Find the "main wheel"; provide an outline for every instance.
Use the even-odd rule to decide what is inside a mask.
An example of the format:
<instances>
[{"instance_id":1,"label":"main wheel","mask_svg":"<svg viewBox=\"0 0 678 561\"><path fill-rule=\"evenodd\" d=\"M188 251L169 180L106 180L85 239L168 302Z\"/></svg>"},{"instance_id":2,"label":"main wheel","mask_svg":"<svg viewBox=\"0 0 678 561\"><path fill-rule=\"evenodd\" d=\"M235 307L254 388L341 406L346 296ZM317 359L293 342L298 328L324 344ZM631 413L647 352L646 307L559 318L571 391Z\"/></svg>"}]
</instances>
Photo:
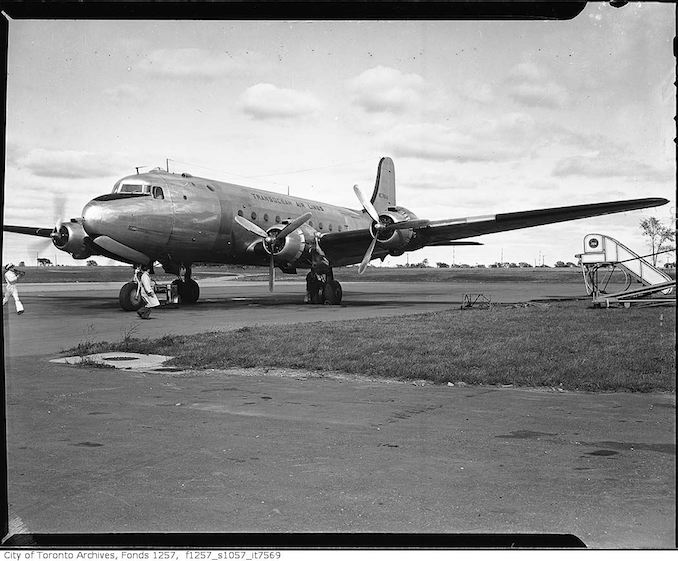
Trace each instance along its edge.
<instances>
[{"instance_id":1,"label":"main wheel","mask_svg":"<svg viewBox=\"0 0 678 561\"><path fill-rule=\"evenodd\" d=\"M323 303L327 305L338 305L341 303L343 292L340 283L334 280L329 280L325 285L323 292Z\"/></svg>"},{"instance_id":2,"label":"main wheel","mask_svg":"<svg viewBox=\"0 0 678 561\"><path fill-rule=\"evenodd\" d=\"M143 301L140 296L137 295L138 291L138 285L134 282L128 282L122 286L119 295L119 303L123 310L130 311L135 311L139 309L143 306Z\"/></svg>"},{"instance_id":3,"label":"main wheel","mask_svg":"<svg viewBox=\"0 0 678 561\"><path fill-rule=\"evenodd\" d=\"M177 290L179 297L179 304L194 304L199 298L200 291L199 286L193 279L189 279L189 281L185 282L180 279L176 279L171 283L177 286Z\"/></svg>"}]
</instances>

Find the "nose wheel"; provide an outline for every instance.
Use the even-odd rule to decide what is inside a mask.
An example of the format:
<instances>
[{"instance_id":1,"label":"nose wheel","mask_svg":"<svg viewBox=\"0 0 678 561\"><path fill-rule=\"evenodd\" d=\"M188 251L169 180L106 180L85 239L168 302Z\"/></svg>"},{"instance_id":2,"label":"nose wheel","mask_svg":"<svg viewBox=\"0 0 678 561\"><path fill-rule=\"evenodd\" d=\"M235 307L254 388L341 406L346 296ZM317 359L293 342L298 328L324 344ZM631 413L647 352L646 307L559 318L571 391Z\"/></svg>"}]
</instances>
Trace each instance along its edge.
<instances>
[{"instance_id":1,"label":"nose wheel","mask_svg":"<svg viewBox=\"0 0 678 561\"><path fill-rule=\"evenodd\" d=\"M119 294L119 303L122 309L126 311L135 311L139 309L143 306L143 302L141 298L138 294L138 285L134 282L128 282L123 285Z\"/></svg>"},{"instance_id":2,"label":"nose wheel","mask_svg":"<svg viewBox=\"0 0 678 561\"><path fill-rule=\"evenodd\" d=\"M199 300L200 290L198 283L189 277L187 280L175 279L171 284L176 286L179 297L179 303L184 305L189 304L194 304Z\"/></svg>"}]
</instances>

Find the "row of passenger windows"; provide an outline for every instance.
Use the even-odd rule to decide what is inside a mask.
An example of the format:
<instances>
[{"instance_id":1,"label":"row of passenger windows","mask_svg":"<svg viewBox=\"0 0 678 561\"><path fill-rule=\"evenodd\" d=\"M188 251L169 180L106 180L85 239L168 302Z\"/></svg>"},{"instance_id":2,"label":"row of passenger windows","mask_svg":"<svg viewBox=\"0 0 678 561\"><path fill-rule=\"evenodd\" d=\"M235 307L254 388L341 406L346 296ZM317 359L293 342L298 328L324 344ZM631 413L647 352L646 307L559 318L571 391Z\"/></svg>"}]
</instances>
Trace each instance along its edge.
<instances>
[{"instance_id":1,"label":"row of passenger windows","mask_svg":"<svg viewBox=\"0 0 678 561\"><path fill-rule=\"evenodd\" d=\"M253 211L250 216L251 220L256 221L257 219L257 213ZM264 214L263 217L264 222L269 222L270 218L268 214ZM319 231L324 229L324 223L319 221L318 226ZM275 223L281 223L281 218L278 214L275 218ZM237 214L242 217L244 217L243 210L238 210ZM333 225L329 223L328 228L331 233L333 230ZM314 222L309 220L308 224L310 227L314 227ZM342 231L342 225L337 226L337 231L340 232ZM349 229L347 225L343 226L347 230Z\"/></svg>"}]
</instances>

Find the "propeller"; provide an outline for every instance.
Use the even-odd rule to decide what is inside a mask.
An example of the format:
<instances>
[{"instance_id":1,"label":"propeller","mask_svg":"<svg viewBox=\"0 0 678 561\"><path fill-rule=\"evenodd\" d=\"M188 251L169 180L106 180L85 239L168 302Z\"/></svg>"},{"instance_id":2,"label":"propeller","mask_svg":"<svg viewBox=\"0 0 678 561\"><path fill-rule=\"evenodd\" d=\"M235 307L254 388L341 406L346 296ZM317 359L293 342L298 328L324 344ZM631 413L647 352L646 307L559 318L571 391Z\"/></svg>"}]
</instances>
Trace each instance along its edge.
<instances>
[{"instance_id":1,"label":"propeller","mask_svg":"<svg viewBox=\"0 0 678 561\"><path fill-rule=\"evenodd\" d=\"M389 223L382 222L377 211L369 199L366 198L358 186L354 185L353 189L357 197L364 209L373 221L370 231L373 238L359 266L359 274L362 274L371 260L373 252L380 234L389 231L401 229L412 229L422 227L428 225L430 221L427 219L415 219Z\"/></svg>"},{"instance_id":2,"label":"propeller","mask_svg":"<svg viewBox=\"0 0 678 561\"><path fill-rule=\"evenodd\" d=\"M241 216L237 215L235 217L236 222L241 225L245 229L261 238L270 255L269 268L269 291L273 293L275 278L275 258L274 253L276 244L311 218L312 213L307 213L295 219L278 232L270 234L257 225Z\"/></svg>"},{"instance_id":3,"label":"propeller","mask_svg":"<svg viewBox=\"0 0 678 561\"><path fill-rule=\"evenodd\" d=\"M44 254L52 245L52 241L59 238L61 236L60 231L62 224L62 217L65 211L66 197L59 195L55 195L52 202L52 218L55 222L55 228L50 234L49 240L45 239L29 246L31 253Z\"/></svg>"}]
</instances>

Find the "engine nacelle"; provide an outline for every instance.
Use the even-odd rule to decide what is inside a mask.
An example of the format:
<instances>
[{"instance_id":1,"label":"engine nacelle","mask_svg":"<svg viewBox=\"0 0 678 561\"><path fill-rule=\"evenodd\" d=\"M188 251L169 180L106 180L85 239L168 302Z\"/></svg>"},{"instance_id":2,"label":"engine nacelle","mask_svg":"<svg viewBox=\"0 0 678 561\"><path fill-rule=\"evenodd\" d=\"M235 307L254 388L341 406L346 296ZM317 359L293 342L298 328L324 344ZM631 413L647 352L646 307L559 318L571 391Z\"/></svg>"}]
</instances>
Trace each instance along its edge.
<instances>
[{"instance_id":1,"label":"engine nacelle","mask_svg":"<svg viewBox=\"0 0 678 561\"><path fill-rule=\"evenodd\" d=\"M413 229L403 229L393 230L389 232L381 232L378 236L378 246L389 249L391 253L396 253L403 248L407 246L411 239L413 234ZM414 213L403 207L390 207L387 211L380 214L380 221L386 225L404 221L418 219Z\"/></svg>"},{"instance_id":2,"label":"engine nacelle","mask_svg":"<svg viewBox=\"0 0 678 561\"><path fill-rule=\"evenodd\" d=\"M304 251L309 250L312 246L314 242L313 234L310 228L303 226L290 233L282 240L279 240L271 249L264 243L264 248L268 254L273 253L277 261L281 263L288 263L293 264L303 255ZM273 226L267 230L267 233L275 235L283 229L285 224Z\"/></svg>"},{"instance_id":3,"label":"engine nacelle","mask_svg":"<svg viewBox=\"0 0 678 561\"><path fill-rule=\"evenodd\" d=\"M68 222L60 225L58 232L52 236L52 241L57 248L63 251L70 253L74 259L86 259L93 254L84 242L88 237L82 225L76 222Z\"/></svg>"}]
</instances>

